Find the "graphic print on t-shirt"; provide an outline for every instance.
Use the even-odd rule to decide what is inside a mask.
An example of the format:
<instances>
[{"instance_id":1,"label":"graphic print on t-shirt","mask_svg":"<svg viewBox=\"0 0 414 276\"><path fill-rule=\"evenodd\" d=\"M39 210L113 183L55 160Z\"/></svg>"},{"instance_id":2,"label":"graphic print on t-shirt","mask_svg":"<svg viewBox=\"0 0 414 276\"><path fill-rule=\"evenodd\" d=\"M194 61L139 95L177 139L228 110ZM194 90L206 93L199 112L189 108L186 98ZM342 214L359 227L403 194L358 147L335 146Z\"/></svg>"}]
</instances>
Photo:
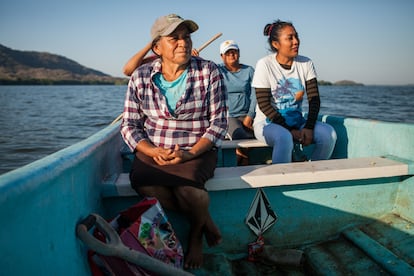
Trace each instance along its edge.
<instances>
[{"instance_id":1,"label":"graphic print on t-shirt","mask_svg":"<svg viewBox=\"0 0 414 276\"><path fill-rule=\"evenodd\" d=\"M290 126L294 126L298 128L302 125L303 121L302 112L301 108L304 95L304 88L301 83L299 79L290 78L288 79L283 78L279 80L278 79L277 88L271 92L276 104L276 106L279 111L285 119L287 124Z\"/></svg>"}]
</instances>

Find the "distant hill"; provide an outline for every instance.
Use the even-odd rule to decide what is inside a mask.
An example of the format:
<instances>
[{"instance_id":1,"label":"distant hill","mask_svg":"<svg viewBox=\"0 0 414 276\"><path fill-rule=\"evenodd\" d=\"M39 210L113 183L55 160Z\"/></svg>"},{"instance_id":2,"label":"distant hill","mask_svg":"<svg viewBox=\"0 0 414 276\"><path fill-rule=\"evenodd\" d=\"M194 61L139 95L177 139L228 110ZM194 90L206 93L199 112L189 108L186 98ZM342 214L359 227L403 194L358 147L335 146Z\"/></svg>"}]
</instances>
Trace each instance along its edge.
<instances>
[{"instance_id":1,"label":"distant hill","mask_svg":"<svg viewBox=\"0 0 414 276\"><path fill-rule=\"evenodd\" d=\"M364 84L355 82L350 80L342 80L340 81L334 82L333 86L334 85L341 86L364 86Z\"/></svg>"},{"instance_id":2,"label":"distant hill","mask_svg":"<svg viewBox=\"0 0 414 276\"><path fill-rule=\"evenodd\" d=\"M26 51L13 50L0 44L0 84L127 84L127 78L116 78L96 70L88 68L74 61L62 56L44 52Z\"/></svg>"}]
</instances>

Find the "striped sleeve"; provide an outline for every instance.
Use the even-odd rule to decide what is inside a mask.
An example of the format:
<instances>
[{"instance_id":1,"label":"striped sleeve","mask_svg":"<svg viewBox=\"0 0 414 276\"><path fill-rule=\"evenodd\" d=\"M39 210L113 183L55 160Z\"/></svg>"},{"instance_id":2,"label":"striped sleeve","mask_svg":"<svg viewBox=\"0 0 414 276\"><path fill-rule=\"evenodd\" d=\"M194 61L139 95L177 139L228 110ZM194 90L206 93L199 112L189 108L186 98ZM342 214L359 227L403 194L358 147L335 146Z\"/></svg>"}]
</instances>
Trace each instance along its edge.
<instances>
[{"instance_id":1,"label":"striped sleeve","mask_svg":"<svg viewBox=\"0 0 414 276\"><path fill-rule=\"evenodd\" d=\"M317 80L318 79L314 78L313 79L306 81L306 89L307 97L309 104L309 109L307 121L305 125L305 128L310 129L314 129L316 122L317 121L320 108L320 99L318 87Z\"/></svg>"},{"instance_id":2,"label":"striped sleeve","mask_svg":"<svg viewBox=\"0 0 414 276\"><path fill-rule=\"evenodd\" d=\"M272 121L273 123L278 124L286 128L286 129L290 130L293 128L286 124L286 122L284 118L271 104L271 97L272 97L270 88L256 88L255 91L256 93L257 103L260 109L266 117Z\"/></svg>"}]
</instances>

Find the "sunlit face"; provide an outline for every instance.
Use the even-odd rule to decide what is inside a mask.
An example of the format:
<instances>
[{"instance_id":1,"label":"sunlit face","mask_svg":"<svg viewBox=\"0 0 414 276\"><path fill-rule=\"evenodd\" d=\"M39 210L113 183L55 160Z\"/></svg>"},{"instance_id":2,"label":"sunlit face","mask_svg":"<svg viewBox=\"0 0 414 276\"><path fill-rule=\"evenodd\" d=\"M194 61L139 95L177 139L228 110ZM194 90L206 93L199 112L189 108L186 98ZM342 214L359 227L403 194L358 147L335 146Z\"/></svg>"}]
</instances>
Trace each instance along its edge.
<instances>
[{"instance_id":1,"label":"sunlit face","mask_svg":"<svg viewBox=\"0 0 414 276\"><path fill-rule=\"evenodd\" d=\"M291 59L297 56L298 55L300 42L298 35L295 29L291 26L287 26L280 30L278 41L273 41L272 44L278 51L278 55Z\"/></svg>"},{"instance_id":2,"label":"sunlit face","mask_svg":"<svg viewBox=\"0 0 414 276\"><path fill-rule=\"evenodd\" d=\"M238 63L239 61L240 53L239 55L239 50L234 49L230 49L223 54L221 54L221 58L222 58L224 64L231 64Z\"/></svg>"},{"instance_id":3,"label":"sunlit face","mask_svg":"<svg viewBox=\"0 0 414 276\"><path fill-rule=\"evenodd\" d=\"M162 57L163 62L167 62L182 65L188 63L191 57L192 43L190 33L188 29L185 24L181 24L174 32L167 36L161 37L155 45L153 49L156 54Z\"/></svg>"}]
</instances>

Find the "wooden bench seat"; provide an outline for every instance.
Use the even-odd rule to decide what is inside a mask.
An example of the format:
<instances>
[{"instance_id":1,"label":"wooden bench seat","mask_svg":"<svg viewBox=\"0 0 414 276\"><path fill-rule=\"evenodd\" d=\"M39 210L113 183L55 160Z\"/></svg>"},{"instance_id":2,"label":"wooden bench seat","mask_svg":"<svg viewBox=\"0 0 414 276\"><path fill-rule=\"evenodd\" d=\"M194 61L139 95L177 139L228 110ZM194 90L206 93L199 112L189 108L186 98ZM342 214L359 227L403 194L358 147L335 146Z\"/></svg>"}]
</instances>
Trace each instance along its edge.
<instances>
[{"instance_id":1,"label":"wooden bench seat","mask_svg":"<svg viewBox=\"0 0 414 276\"><path fill-rule=\"evenodd\" d=\"M221 149L249 148L265 147L269 147L267 144L256 139L243 139L239 140L225 140L222 142Z\"/></svg>"},{"instance_id":2,"label":"wooden bench seat","mask_svg":"<svg viewBox=\"0 0 414 276\"><path fill-rule=\"evenodd\" d=\"M215 176L206 182L206 189L209 191L214 191L264 187L313 183L352 180L409 175L409 164L389 158L381 157L365 157L363 158L341 159L283 164L263 165L256 165L233 167L218 167L215 172ZM128 173L123 173L115 179L109 179L103 183L102 196L105 197L132 196L136 195L135 191L131 188Z\"/></svg>"},{"instance_id":3,"label":"wooden bench seat","mask_svg":"<svg viewBox=\"0 0 414 276\"><path fill-rule=\"evenodd\" d=\"M258 165L271 163L272 147L268 146L267 144L256 139L243 139L241 140L224 140L221 145L218 152L218 161L217 163L218 167L226 167L237 166L237 158L235 148L241 148L248 149L246 153L249 158L249 164L254 165Z\"/></svg>"}]
</instances>

